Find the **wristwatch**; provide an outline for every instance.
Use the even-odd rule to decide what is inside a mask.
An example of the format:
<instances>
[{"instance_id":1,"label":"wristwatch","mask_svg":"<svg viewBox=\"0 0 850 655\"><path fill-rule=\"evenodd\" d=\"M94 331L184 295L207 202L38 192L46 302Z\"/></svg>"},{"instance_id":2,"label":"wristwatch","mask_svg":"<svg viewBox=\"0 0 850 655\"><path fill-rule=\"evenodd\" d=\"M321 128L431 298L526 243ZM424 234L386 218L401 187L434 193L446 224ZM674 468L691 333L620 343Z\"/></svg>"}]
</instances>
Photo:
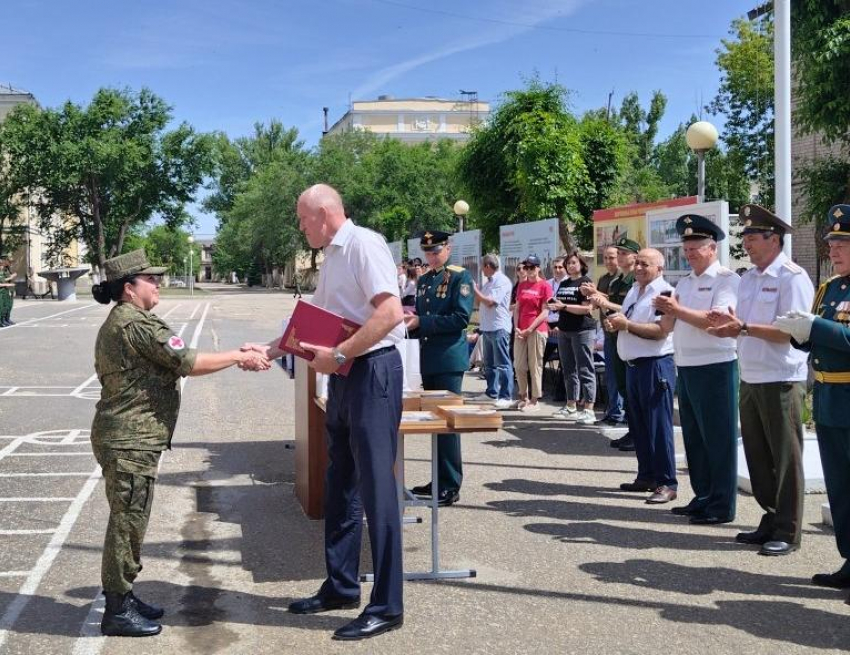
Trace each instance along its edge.
<instances>
[{"instance_id":1,"label":"wristwatch","mask_svg":"<svg viewBox=\"0 0 850 655\"><path fill-rule=\"evenodd\" d=\"M344 365L348 358L336 348L332 348L332 355L335 360L339 366Z\"/></svg>"},{"instance_id":2,"label":"wristwatch","mask_svg":"<svg viewBox=\"0 0 850 655\"><path fill-rule=\"evenodd\" d=\"M739 336L747 337L748 335L748 326L746 322L743 322L740 329L739 334Z\"/></svg>"}]
</instances>

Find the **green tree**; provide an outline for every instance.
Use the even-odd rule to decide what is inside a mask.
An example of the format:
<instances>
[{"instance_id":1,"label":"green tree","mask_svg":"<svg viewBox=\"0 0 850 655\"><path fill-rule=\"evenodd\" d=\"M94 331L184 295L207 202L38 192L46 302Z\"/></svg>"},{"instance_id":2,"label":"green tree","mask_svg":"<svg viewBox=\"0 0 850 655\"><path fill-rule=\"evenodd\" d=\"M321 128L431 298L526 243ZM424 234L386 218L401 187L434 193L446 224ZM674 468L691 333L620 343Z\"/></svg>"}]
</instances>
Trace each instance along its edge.
<instances>
[{"instance_id":1,"label":"green tree","mask_svg":"<svg viewBox=\"0 0 850 655\"><path fill-rule=\"evenodd\" d=\"M167 225L156 225L149 230L143 240L143 246L151 264L159 266L167 266L169 274L176 275L182 275L184 271L184 260L189 257L190 246L192 251L193 262L200 263L201 247L196 242L190 245L188 241L189 233L183 229L171 227Z\"/></svg>"},{"instance_id":2,"label":"green tree","mask_svg":"<svg viewBox=\"0 0 850 655\"><path fill-rule=\"evenodd\" d=\"M709 112L724 117L725 124L722 137L732 170L739 170L757 185L759 203L773 208L775 201L774 150L774 129L773 24L772 17L767 15L754 22L743 19L734 20L730 31L732 38L722 40L722 46L717 51L716 63L721 73L721 82L717 95L708 107Z\"/></svg>"},{"instance_id":3,"label":"green tree","mask_svg":"<svg viewBox=\"0 0 850 655\"><path fill-rule=\"evenodd\" d=\"M797 175L804 200L801 216L803 221L815 221L819 229L826 221L826 213L831 205L850 201L850 109L846 101L847 82L850 77L850 4L845 0L800 0L792 4L792 55L795 66L794 92L796 103L794 118L796 127L801 134L819 134L832 154L800 168Z\"/></svg>"},{"instance_id":4,"label":"green tree","mask_svg":"<svg viewBox=\"0 0 850 655\"><path fill-rule=\"evenodd\" d=\"M536 220L554 216L559 219L561 241L568 246L573 242L567 224L573 224L584 247L589 245L590 208L609 193L618 172L609 167L619 165L618 149L622 142L593 116L582 126L569 110L567 90L556 84L545 84L535 79L525 89L507 93L501 105L494 111L488 124L477 129L459 157L458 170L470 203L475 209L475 225L481 228L487 244L497 243L499 225ZM592 157L586 157L594 145L599 148ZM599 138L595 140L594 128L600 129Z\"/></svg>"},{"instance_id":5,"label":"green tree","mask_svg":"<svg viewBox=\"0 0 850 655\"><path fill-rule=\"evenodd\" d=\"M225 276L234 270L240 278L247 279L250 271L252 280L262 272L269 274L277 267L282 268L300 250L307 246L299 230L295 209L298 194L304 189L310 164L310 157L295 129L286 129L279 120L271 120L268 125L256 122L253 135L232 140L220 134L216 146L216 176L212 193L204 202L204 208L217 214L219 226L213 260L214 269Z\"/></svg>"},{"instance_id":6,"label":"green tree","mask_svg":"<svg viewBox=\"0 0 850 655\"><path fill-rule=\"evenodd\" d=\"M134 93L128 90L100 89L86 108L67 101L60 109L42 109L28 105L17 106L0 127L0 138L7 149L18 193L26 196L38 212L42 230L50 232L50 252L56 257L75 239L86 243L92 262L102 266L104 260L122 252L125 238L133 226L144 224L154 216L161 216L170 226L185 221L184 205L192 200L196 190L211 169L210 138L197 133L185 123L170 131L165 131L171 117L170 106L147 89Z\"/></svg>"}]
</instances>

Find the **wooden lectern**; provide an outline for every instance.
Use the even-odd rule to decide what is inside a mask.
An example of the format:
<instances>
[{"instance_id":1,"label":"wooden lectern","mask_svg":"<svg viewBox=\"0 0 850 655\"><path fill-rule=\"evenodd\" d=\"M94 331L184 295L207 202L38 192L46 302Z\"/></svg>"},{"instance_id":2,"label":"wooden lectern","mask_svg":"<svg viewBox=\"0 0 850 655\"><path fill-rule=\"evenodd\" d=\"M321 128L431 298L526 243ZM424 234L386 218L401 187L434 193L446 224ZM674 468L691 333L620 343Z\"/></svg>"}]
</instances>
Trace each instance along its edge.
<instances>
[{"instance_id":1,"label":"wooden lectern","mask_svg":"<svg viewBox=\"0 0 850 655\"><path fill-rule=\"evenodd\" d=\"M325 432L325 415L317 400L317 373L302 359L298 357L294 359L295 367L295 396L294 400L295 422L295 489L296 495L306 515L312 519L322 519L324 504L324 482L328 459Z\"/></svg>"}]
</instances>

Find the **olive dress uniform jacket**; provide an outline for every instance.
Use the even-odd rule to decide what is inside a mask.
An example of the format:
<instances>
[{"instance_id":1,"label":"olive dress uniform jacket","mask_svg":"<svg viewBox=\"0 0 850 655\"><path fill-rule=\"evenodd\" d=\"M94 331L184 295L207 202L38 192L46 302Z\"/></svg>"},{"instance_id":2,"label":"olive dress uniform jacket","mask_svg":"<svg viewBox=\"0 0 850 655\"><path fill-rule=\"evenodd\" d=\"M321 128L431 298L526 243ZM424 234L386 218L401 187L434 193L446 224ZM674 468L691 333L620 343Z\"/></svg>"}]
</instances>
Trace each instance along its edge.
<instances>
[{"instance_id":1,"label":"olive dress uniform jacket","mask_svg":"<svg viewBox=\"0 0 850 655\"><path fill-rule=\"evenodd\" d=\"M465 269L454 265L448 265L436 270L432 270L420 277L417 289L416 310L419 317L419 327L415 335L420 341L420 370L423 375L466 371L469 363L469 350L466 338L466 329L470 320L474 299L471 274Z\"/></svg>"}]
</instances>

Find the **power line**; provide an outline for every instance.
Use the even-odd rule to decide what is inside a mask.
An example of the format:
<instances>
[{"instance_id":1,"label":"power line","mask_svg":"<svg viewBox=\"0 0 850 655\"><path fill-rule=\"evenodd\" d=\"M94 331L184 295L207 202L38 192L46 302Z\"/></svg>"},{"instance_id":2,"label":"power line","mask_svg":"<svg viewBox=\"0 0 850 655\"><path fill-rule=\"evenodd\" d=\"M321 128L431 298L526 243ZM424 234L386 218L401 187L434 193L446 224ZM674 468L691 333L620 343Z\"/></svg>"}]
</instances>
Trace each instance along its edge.
<instances>
[{"instance_id":1,"label":"power line","mask_svg":"<svg viewBox=\"0 0 850 655\"><path fill-rule=\"evenodd\" d=\"M420 12L442 15L477 22L484 22L504 25L524 27L528 29L591 35L652 38L689 39L708 39L715 40L725 38L726 35L658 33L594 30L533 24L499 19L482 16L475 16L437 9L420 7L393 0L372 0L375 2Z\"/></svg>"}]
</instances>

